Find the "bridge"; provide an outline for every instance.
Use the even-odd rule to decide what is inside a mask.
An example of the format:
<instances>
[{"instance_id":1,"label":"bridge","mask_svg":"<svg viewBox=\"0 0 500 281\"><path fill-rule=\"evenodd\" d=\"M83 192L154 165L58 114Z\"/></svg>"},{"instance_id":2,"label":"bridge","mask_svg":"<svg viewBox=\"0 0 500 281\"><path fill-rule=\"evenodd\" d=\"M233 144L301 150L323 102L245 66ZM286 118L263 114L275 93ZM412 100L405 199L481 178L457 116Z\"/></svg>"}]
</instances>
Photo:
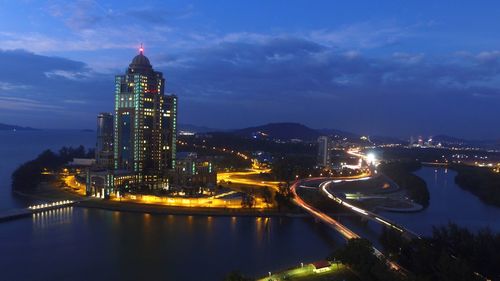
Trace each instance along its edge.
<instances>
[{"instance_id":1,"label":"bridge","mask_svg":"<svg viewBox=\"0 0 500 281\"><path fill-rule=\"evenodd\" d=\"M28 208L14 209L8 210L0 213L0 222L3 221L11 220L27 216L41 212L57 209L74 205L74 204L80 202L73 200L60 200L60 201L45 203L34 205L29 206Z\"/></svg>"},{"instance_id":2,"label":"bridge","mask_svg":"<svg viewBox=\"0 0 500 281\"><path fill-rule=\"evenodd\" d=\"M394 229L401 233L403 237L409 240L416 239L420 239L420 236L414 232L388 219L374 213L365 209L360 208L351 204L337 196L328 188L332 183L342 182L342 180L328 180L330 181L325 181L320 184L319 188L323 194L324 194L330 199L331 199L342 206L358 214L364 218L366 218L384 226ZM362 178L361 180L366 180Z\"/></svg>"},{"instance_id":3,"label":"bridge","mask_svg":"<svg viewBox=\"0 0 500 281\"><path fill-rule=\"evenodd\" d=\"M347 240L357 238L361 238L360 236L328 215L308 204L297 194L297 188L302 186L306 183L314 181L323 180L327 178L308 178L310 179L299 180L295 181L290 188L290 190L294 198L294 202L300 207L310 214L315 218L336 230L338 232ZM408 272L398 264L385 258L385 256L377 249L373 246L374 254L380 259L384 259L387 263L389 267L399 272L404 275Z\"/></svg>"}]
</instances>

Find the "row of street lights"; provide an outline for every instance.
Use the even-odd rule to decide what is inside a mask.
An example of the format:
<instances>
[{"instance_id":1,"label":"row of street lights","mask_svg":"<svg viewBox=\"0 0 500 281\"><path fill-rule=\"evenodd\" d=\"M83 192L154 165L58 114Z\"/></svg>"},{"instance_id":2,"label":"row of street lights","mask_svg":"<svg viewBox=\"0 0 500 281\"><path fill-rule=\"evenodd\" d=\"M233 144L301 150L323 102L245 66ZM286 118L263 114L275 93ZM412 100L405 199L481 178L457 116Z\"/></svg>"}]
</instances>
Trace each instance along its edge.
<instances>
[{"instance_id":1,"label":"row of street lights","mask_svg":"<svg viewBox=\"0 0 500 281\"><path fill-rule=\"evenodd\" d=\"M37 210L42 209L49 208L53 207L66 205L74 203L76 201L70 200L61 200L63 201L59 201L51 203L47 203L30 206L29 205L28 209L33 210Z\"/></svg>"}]
</instances>

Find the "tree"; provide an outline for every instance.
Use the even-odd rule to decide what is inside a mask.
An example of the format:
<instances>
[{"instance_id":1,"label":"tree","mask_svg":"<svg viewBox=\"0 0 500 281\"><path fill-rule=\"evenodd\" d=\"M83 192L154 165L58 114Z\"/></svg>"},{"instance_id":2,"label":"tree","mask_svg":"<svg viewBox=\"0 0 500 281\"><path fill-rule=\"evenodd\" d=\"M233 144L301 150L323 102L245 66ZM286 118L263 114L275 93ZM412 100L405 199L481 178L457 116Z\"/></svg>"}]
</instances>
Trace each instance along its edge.
<instances>
[{"instance_id":1,"label":"tree","mask_svg":"<svg viewBox=\"0 0 500 281\"><path fill-rule=\"evenodd\" d=\"M403 279L400 276L391 270L386 263L385 259L375 256L373 248L369 240L358 238L350 239L344 247L336 251L329 259L332 260L339 260L351 267L355 271L359 273L362 280L371 281L399 281Z\"/></svg>"},{"instance_id":2,"label":"tree","mask_svg":"<svg viewBox=\"0 0 500 281\"><path fill-rule=\"evenodd\" d=\"M269 187L265 187L262 191L262 195L265 203L268 205L273 203L272 192Z\"/></svg>"},{"instance_id":3,"label":"tree","mask_svg":"<svg viewBox=\"0 0 500 281\"><path fill-rule=\"evenodd\" d=\"M242 207L247 208L252 208L254 206L255 202L255 198L251 195L247 193L245 193L242 195L242 199L241 203Z\"/></svg>"},{"instance_id":4,"label":"tree","mask_svg":"<svg viewBox=\"0 0 500 281\"><path fill-rule=\"evenodd\" d=\"M252 279L247 278L244 276L238 271L234 271L225 276L224 281L249 281Z\"/></svg>"}]
</instances>

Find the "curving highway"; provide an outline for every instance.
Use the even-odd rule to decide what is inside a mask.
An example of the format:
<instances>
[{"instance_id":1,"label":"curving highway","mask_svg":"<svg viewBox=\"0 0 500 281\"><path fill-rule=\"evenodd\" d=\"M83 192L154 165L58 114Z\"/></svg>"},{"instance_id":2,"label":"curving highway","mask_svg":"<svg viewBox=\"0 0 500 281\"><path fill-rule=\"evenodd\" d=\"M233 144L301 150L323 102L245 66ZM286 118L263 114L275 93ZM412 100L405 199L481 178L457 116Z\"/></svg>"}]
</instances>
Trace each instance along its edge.
<instances>
[{"instance_id":1,"label":"curving highway","mask_svg":"<svg viewBox=\"0 0 500 281\"><path fill-rule=\"evenodd\" d=\"M308 179L298 180L293 183L290 189L294 197L294 202L303 209L312 215L312 216L333 228L343 236L347 240L357 238L361 238L360 236L328 215L308 204L297 194L297 188L303 186L304 184L309 182L327 179L328 178L310 178ZM406 270L396 263L387 259L379 250L373 247L374 253L379 259L385 260L390 268L404 274L406 273Z\"/></svg>"},{"instance_id":2,"label":"curving highway","mask_svg":"<svg viewBox=\"0 0 500 281\"><path fill-rule=\"evenodd\" d=\"M316 218L322 221L336 230L341 234L347 239L360 238L360 236L355 233L326 214L308 204L298 196L296 189L302 185L308 182L321 180L326 178L308 178L310 179L299 180L293 183L290 189L294 197L295 203L312 215Z\"/></svg>"},{"instance_id":3,"label":"curving highway","mask_svg":"<svg viewBox=\"0 0 500 281\"><path fill-rule=\"evenodd\" d=\"M416 238L420 240L420 236L412 231L385 218L370 211L360 208L349 203L337 196L328 188L334 183L340 183L346 180L328 180L330 181L325 181L320 184L319 187L322 193L332 200L346 208L351 210L366 218L388 227L396 230L402 233L405 238L412 239ZM366 180L366 178L361 178L360 180ZM354 180L348 180L351 181L356 181Z\"/></svg>"}]
</instances>

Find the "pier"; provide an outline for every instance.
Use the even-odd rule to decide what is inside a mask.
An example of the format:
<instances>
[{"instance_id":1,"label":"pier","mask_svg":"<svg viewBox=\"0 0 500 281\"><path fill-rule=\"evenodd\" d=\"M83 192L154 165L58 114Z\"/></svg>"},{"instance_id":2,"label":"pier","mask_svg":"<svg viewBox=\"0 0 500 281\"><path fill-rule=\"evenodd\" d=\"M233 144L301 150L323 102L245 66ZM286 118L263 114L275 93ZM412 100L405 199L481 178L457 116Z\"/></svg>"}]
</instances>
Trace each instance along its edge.
<instances>
[{"instance_id":1,"label":"pier","mask_svg":"<svg viewBox=\"0 0 500 281\"><path fill-rule=\"evenodd\" d=\"M20 218L41 212L71 206L79 202L80 201L68 200L63 200L59 201L28 206L28 208L14 209L4 211L0 213L0 222L11 220L15 219Z\"/></svg>"}]
</instances>

